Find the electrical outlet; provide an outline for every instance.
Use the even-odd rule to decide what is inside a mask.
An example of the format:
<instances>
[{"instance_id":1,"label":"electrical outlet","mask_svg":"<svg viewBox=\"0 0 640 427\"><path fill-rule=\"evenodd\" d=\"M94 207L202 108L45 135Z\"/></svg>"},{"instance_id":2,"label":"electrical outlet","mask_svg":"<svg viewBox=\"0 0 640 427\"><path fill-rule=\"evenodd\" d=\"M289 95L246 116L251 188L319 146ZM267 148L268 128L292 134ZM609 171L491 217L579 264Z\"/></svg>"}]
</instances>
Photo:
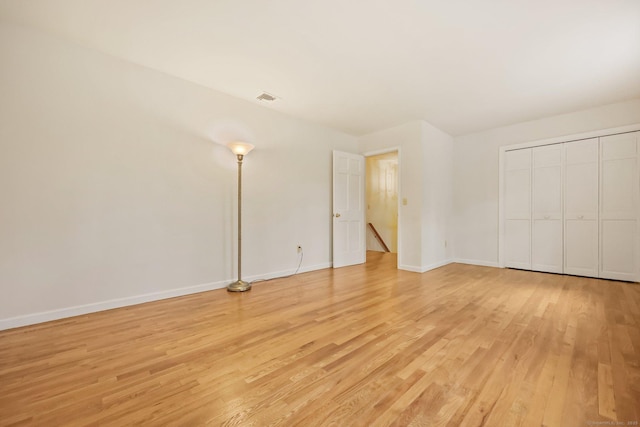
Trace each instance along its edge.
<instances>
[{"instance_id":1,"label":"electrical outlet","mask_svg":"<svg viewBox=\"0 0 640 427\"><path fill-rule=\"evenodd\" d=\"M299 245L297 247L297 252L300 253L302 252L302 247L303 246Z\"/></svg>"}]
</instances>

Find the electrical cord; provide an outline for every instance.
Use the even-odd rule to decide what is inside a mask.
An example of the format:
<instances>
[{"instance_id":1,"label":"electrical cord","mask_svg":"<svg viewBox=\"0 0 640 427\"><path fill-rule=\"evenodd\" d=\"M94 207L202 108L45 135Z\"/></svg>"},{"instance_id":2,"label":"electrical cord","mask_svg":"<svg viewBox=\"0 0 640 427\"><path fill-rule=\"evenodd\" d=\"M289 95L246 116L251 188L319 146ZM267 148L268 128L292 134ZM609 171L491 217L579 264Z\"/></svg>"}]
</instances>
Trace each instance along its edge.
<instances>
[{"instance_id":1,"label":"electrical cord","mask_svg":"<svg viewBox=\"0 0 640 427\"><path fill-rule=\"evenodd\" d=\"M284 276L280 276L267 279L257 279L250 282L250 284L252 284L258 282L271 281L271 280L287 278L295 276L299 271L304 257L304 253L302 250L300 253L300 259L297 267L294 273Z\"/></svg>"}]
</instances>

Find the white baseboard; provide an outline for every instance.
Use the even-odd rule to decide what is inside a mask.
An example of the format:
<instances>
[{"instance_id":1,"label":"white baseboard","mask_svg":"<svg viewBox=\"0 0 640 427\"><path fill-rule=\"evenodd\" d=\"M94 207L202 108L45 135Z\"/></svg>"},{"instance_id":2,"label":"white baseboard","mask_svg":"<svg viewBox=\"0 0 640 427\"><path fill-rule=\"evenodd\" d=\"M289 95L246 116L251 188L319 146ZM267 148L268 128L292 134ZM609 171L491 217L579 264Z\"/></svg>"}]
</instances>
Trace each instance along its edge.
<instances>
[{"instance_id":1,"label":"white baseboard","mask_svg":"<svg viewBox=\"0 0 640 427\"><path fill-rule=\"evenodd\" d=\"M0 319L0 330L4 330L76 316L112 309L118 308L176 297L223 288L234 280L229 278L228 280L220 281L187 287L178 288L157 292L134 296L115 299L82 305L2 319ZM243 278L248 281L261 280L267 280L273 278L292 275L295 271L294 269ZM331 267L331 263L324 263L311 266L301 267L298 273L312 271Z\"/></svg>"},{"instance_id":2,"label":"white baseboard","mask_svg":"<svg viewBox=\"0 0 640 427\"><path fill-rule=\"evenodd\" d=\"M413 272L422 273L441 267L449 264L453 262L453 260L446 260L439 262L435 263L425 266L420 266L420 267L408 265L398 265L398 269Z\"/></svg>"},{"instance_id":3,"label":"white baseboard","mask_svg":"<svg viewBox=\"0 0 640 427\"><path fill-rule=\"evenodd\" d=\"M435 263L425 266L423 266L423 272L429 271L435 269L449 264L453 262L453 260L449 259L447 260L446 260Z\"/></svg>"},{"instance_id":4,"label":"white baseboard","mask_svg":"<svg viewBox=\"0 0 640 427\"><path fill-rule=\"evenodd\" d=\"M249 282L274 279L276 278L290 276L296 273L296 269L291 269L287 270L280 271L259 275L253 275L243 279ZM301 267L297 274L302 273L324 269L333 267L331 262L309 266L305 266Z\"/></svg>"},{"instance_id":5,"label":"white baseboard","mask_svg":"<svg viewBox=\"0 0 640 427\"><path fill-rule=\"evenodd\" d=\"M421 267L413 266L409 265L399 264L398 267L398 269L406 271L414 272L418 273L422 273L422 271Z\"/></svg>"},{"instance_id":6,"label":"white baseboard","mask_svg":"<svg viewBox=\"0 0 640 427\"><path fill-rule=\"evenodd\" d=\"M99 302L42 312L8 318L4 319L0 319L0 330L8 329L40 323L112 309L181 296L217 289L223 288L232 280L227 280L186 287L178 288L157 292L115 299Z\"/></svg>"},{"instance_id":7,"label":"white baseboard","mask_svg":"<svg viewBox=\"0 0 640 427\"><path fill-rule=\"evenodd\" d=\"M223 281L179 288L122 298L115 299L53 310L13 317L5 319L0 319L0 330L8 329L56 320L91 313L139 304L187 295L223 288L231 282L230 280Z\"/></svg>"},{"instance_id":8,"label":"white baseboard","mask_svg":"<svg viewBox=\"0 0 640 427\"><path fill-rule=\"evenodd\" d=\"M480 266L493 267L499 268L500 266L498 262L487 261L466 259L456 258L453 262L465 264L476 265Z\"/></svg>"}]
</instances>

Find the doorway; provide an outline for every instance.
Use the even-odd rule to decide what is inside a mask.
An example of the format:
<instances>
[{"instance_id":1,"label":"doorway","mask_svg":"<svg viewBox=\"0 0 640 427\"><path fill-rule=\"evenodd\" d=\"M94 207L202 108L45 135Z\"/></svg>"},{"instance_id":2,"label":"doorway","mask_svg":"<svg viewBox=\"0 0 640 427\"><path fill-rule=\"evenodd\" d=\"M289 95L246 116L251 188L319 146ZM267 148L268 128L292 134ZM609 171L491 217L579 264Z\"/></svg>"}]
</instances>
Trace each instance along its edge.
<instances>
[{"instance_id":1,"label":"doorway","mask_svg":"<svg viewBox=\"0 0 640 427\"><path fill-rule=\"evenodd\" d=\"M399 177L398 150L365 156L365 188L366 210L366 244L367 254L374 254L379 259L378 253L383 253L387 252L396 255L398 251L398 191Z\"/></svg>"}]
</instances>

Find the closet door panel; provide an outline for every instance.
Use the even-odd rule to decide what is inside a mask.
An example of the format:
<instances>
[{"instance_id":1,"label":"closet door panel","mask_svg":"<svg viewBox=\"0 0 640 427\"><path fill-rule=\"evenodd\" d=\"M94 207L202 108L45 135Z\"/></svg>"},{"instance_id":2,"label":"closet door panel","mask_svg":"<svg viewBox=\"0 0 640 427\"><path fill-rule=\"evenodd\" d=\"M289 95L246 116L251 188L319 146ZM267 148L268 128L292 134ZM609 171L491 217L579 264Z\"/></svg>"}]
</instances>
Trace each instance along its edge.
<instances>
[{"instance_id":1,"label":"closet door panel","mask_svg":"<svg viewBox=\"0 0 640 427\"><path fill-rule=\"evenodd\" d=\"M530 220L506 220L505 229L505 265L512 268L531 269L530 234Z\"/></svg>"},{"instance_id":2,"label":"closet door panel","mask_svg":"<svg viewBox=\"0 0 640 427\"><path fill-rule=\"evenodd\" d=\"M569 274L592 277L598 277L598 223L594 220L581 220L567 219L565 222L565 264L564 273Z\"/></svg>"},{"instance_id":3,"label":"closet door panel","mask_svg":"<svg viewBox=\"0 0 640 427\"><path fill-rule=\"evenodd\" d=\"M570 164L578 165L580 164L597 162L599 157L599 151L598 138L593 138L589 139L564 143L566 164Z\"/></svg>"},{"instance_id":4,"label":"closet door panel","mask_svg":"<svg viewBox=\"0 0 640 427\"><path fill-rule=\"evenodd\" d=\"M563 152L562 143L548 146L536 147L532 149L533 156L532 215L533 222L532 227L532 270L557 273L563 273L563 226L562 222L563 190L562 174Z\"/></svg>"},{"instance_id":5,"label":"closet door panel","mask_svg":"<svg viewBox=\"0 0 640 427\"><path fill-rule=\"evenodd\" d=\"M562 183L561 166L557 165L550 167L540 167L534 168L533 198L534 206L534 216L544 217L553 216L558 219L561 214L562 208Z\"/></svg>"},{"instance_id":6,"label":"closet door panel","mask_svg":"<svg viewBox=\"0 0 640 427\"><path fill-rule=\"evenodd\" d=\"M602 223L602 277L611 279L624 280L634 280L636 269L636 260L635 237L637 232L636 227L636 221L630 220L604 220Z\"/></svg>"},{"instance_id":7,"label":"closet door panel","mask_svg":"<svg viewBox=\"0 0 640 427\"><path fill-rule=\"evenodd\" d=\"M565 213L572 215L581 215L595 220L598 212L598 163L596 158L592 163L578 164L566 164L565 197Z\"/></svg>"},{"instance_id":8,"label":"closet door panel","mask_svg":"<svg viewBox=\"0 0 640 427\"><path fill-rule=\"evenodd\" d=\"M523 170L507 171L506 176L506 183L505 187L506 197L506 217L510 219L529 219L531 214L531 207L530 176L531 172L530 169Z\"/></svg>"},{"instance_id":9,"label":"closet door panel","mask_svg":"<svg viewBox=\"0 0 640 427\"><path fill-rule=\"evenodd\" d=\"M504 226L505 240L505 266L514 268L531 269L531 149L505 152L505 222Z\"/></svg>"},{"instance_id":10,"label":"closet door panel","mask_svg":"<svg viewBox=\"0 0 640 427\"><path fill-rule=\"evenodd\" d=\"M563 273L563 258L562 223L560 219L544 219L542 220L534 220L533 225L532 254L532 269L536 271L559 273Z\"/></svg>"},{"instance_id":11,"label":"closet door panel","mask_svg":"<svg viewBox=\"0 0 640 427\"><path fill-rule=\"evenodd\" d=\"M632 184L635 178L635 158L628 158L624 159L613 159L603 160L602 169L602 186L603 190L602 195L602 211L608 218L615 217L623 219L633 217L635 208L634 203L634 187Z\"/></svg>"},{"instance_id":12,"label":"closet door panel","mask_svg":"<svg viewBox=\"0 0 640 427\"><path fill-rule=\"evenodd\" d=\"M573 142L564 144L565 152L564 220L564 273L593 277L598 277L599 254L598 249L598 159L598 138Z\"/></svg>"},{"instance_id":13,"label":"closet door panel","mask_svg":"<svg viewBox=\"0 0 640 427\"><path fill-rule=\"evenodd\" d=\"M600 277L612 279L635 281L639 280L639 262L640 254L638 232L639 179L638 174L638 158L639 132L609 136L600 138L600 172Z\"/></svg>"}]
</instances>

